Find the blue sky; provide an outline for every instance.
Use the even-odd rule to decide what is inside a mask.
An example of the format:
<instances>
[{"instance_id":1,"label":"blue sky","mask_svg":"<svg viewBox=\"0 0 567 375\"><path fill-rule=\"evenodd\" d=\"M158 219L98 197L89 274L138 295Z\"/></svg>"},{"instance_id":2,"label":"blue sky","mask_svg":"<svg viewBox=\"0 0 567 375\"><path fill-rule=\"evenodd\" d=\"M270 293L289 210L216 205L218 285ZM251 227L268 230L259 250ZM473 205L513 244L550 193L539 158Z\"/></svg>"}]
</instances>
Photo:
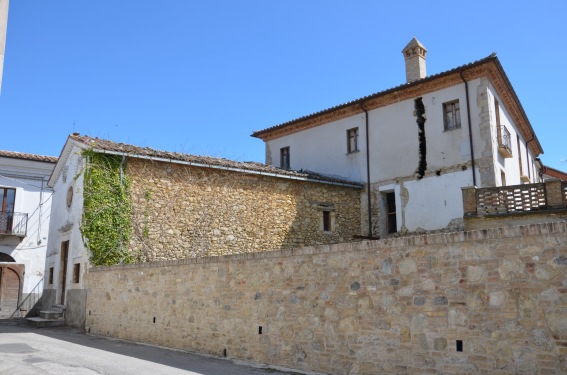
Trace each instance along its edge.
<instances>
[{"instance_id":1,"label":"blue sky","mask_svg":"<svg viewBox=\"0 0 567 375\"><path fill-rule=\"evenodd\" d=\"M565 123L567 70L567 21L567 1L532 2L492 1L459 2L290 0L280 1L101 0L97 1L59 0L52 1L12 0L10 4L2 92L0 96L0 149L58 156L68 134L75 132L165 150L224 157L232 159L264 161L263 141L249 137L252 132L405 83L404 61L400 50L415 36L428 48L427 73L434 74L484 57L496 52L517 93L545 151L541 158L544 164L567 171L567 128Z\"/></svg>"}]
</instances>

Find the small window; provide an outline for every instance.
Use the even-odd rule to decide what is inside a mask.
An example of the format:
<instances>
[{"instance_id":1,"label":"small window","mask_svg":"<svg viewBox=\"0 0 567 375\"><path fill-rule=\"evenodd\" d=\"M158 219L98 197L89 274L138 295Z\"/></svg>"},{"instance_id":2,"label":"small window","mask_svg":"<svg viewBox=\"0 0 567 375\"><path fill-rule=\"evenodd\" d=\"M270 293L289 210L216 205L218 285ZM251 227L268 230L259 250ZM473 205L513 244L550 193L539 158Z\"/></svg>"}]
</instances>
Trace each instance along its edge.
<instances>
[{"instance_id":1,"label":"small window","mask_svg":"<svg viewBox=\"0 0 567 375\"><path fill-rule=\"evenodd\" d=\"M68 208L71 207L72 202L73 198L73 188L74 187L70 186L67 192L66 199L66 203Z\"/></svg>"},{"instance_id":2,"label":"small window","mask_svg":"<svg viewBox=\"0 0 567 375\"><path fill-rule=\"evenodd\" d=\"M386 217L386 229L388 234L392 234L397 232L397 222L396 211L395 192L388 192L384 193L383 197L385 205L386 213L385 211Z\"/></svg>"},{"instance_id":3,"label":"small window","mask_svg":"<svg viewBox=\"0 0 567 375\"><path fill-rule=\"evenodd\" d=\"M290 169L290 149L289 147L285 147L280 149L280 167L283 169Z\"/></svg>"},{"instance_id":4,"label":"small window","mask_svg":"<svg viewBox=\"0 0 567 375\"><path fill-rule=\"evenodd\" d=\"M501 186L506 186L506 175L504 171L502 169L501 171Z\"/></svg>"},{"instance_id":5,"label":"small window","mask_svg":"<svg viewBox=\"0 0 567 375\"><path fill-rule=\"evenodd\" d=\"M458 99L454 101L448 102L443 104L444 118L444 130L451 130L461 128L460 108Z\"/></svg>"},{"instance_id":6,"label":"small window","mask_svg":"<svg viewBox=\"0 0 567 375\"><path fill-rule=\"evenodd\" d=\"M54 268L52 267L50 267L49 270L48 282L49 284L53 284L54 272Z\"/></svg>"},{"instance_id":7,"label":"small window","mask_svg":"<svg viewBox=\"0 0 567 375\"><path fill-rule=\"evenodd\" d=\"M359 151L358 141L359 133L358 128L355 128L347 130L347 153L351 153Z\"/></svg>"},{"instance_id":8,"label":"small window","mask_svg":"<svg viewBox=\"0 0 567 375\"><path fill-rule=\"evenodd\" d=\"M75 263L73 269L73 283L79 283L80 277L80 263Z\"/></svg>"},{"instance_id":9,"label":"small window","mask_svg":"<svg viewBox=\"0 0 567 375\"><path fill-rule=\"evenodd\" d=\"M331 211L322 211L322 228L324 232L331 232L332 230L332 222Z\"/></svg>"}]
</instances>

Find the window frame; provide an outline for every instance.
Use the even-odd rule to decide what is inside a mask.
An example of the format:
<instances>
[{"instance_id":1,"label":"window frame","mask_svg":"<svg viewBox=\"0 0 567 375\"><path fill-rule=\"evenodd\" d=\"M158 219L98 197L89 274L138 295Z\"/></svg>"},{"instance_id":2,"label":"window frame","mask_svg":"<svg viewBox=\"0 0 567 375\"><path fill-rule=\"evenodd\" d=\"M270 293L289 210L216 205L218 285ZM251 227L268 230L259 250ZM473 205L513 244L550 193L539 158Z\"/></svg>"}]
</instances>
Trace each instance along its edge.
<instances>
[{"instance_id":1,"label":"window frame","mask_svg":"<svg viewBox=\"0 0 567 375\"><path fill-rule=\"evenodd\" d=\"M461 129L462 125L459 99L455 99L447 102L444 102L442 106L443 108L443 115L444 131L450 131L458 129ZM454 124L453 126L449 126L450 124L449 119L453 119L452 120ZM451 107L451 111L447 110ZM455 105L458 107L455 110Z\"/></svg>"},{"instance_id":2,"label":"window frame","mask_svg":"<svg viewBox=\"0 0 567 375\"><path fill-rule=\"evenodd\" d=\"M360 151L359 146L359 129L360 128L356 127L355 128L347 129L346 134L347 132L347 152L348 154L358 152Z\"/></svg>"},{"instance_id":3,"label":"window frame","mask_svg":"<svg viewBox=\"0 0 567 375\"><path fill-rule=\"evenodd\" d=\"M291 169L290 166L290 148L291 147L288 146L280 148L280 168L283 169L287 170Z\"/></svg>"},{"instance_id":4,"label":"window frame","mask_svg":"<svg viewBox=\"0 0 567 375\"><path fill-rule=\"evenodd\" d=\"M78 284L80 281L80 274L81 264L79 263L75 263L73 266L73 270L72 281L74 284Z\"/></svg>"}]
</instances>

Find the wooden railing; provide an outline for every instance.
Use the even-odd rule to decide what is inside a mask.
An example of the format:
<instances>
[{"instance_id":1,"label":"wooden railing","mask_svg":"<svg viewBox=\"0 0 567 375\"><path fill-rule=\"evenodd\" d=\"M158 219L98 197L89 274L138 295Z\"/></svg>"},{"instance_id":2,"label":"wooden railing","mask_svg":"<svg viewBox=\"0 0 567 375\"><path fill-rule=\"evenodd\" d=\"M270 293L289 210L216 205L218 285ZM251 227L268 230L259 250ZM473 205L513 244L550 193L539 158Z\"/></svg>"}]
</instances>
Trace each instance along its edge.
<instances>
[{"instance_id":1,"label":"wooden railing","mask_svg":"<svg viewBox=\"0 0 567 375\"><path fill-rule=\"evenodd\" d=\"M464 217L515 214L567 208L567 182L562 182L558 180L550 180L543 183L528 184L486 188L480 188L470 187L462 188L463 192Z\"/></svg>"}]
</instances>

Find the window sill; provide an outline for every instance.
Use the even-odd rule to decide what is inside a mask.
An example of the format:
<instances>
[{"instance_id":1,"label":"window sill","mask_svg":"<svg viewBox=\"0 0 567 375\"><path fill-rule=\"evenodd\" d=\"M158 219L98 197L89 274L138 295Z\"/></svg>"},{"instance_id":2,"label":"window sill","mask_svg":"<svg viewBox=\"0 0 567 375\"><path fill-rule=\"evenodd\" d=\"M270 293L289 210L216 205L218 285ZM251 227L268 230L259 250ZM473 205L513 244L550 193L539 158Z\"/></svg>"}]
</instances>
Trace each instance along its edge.
<instances>
[{"instance_id":1,"label":"window sill","mask_svg":"<svg viewBox=\"0 0 567 375\"><path fill-rule=\"evenodd\" d=\"M448 129L444 129L443 133L444 132L449 132L462 129L462 127L455 127L457 128Z\"/></svg>"},{"instance_id":2,"label":"window sill","mask_svg":"<svg viewBox=\"0 0 567 375\"><path fill-rule=\"evenodd\" d=\"M348 152L346 154L347 156L350 155L356 154L360 153L360 150L354 150L356 151Z\"/></svg>"}]
</instances>

